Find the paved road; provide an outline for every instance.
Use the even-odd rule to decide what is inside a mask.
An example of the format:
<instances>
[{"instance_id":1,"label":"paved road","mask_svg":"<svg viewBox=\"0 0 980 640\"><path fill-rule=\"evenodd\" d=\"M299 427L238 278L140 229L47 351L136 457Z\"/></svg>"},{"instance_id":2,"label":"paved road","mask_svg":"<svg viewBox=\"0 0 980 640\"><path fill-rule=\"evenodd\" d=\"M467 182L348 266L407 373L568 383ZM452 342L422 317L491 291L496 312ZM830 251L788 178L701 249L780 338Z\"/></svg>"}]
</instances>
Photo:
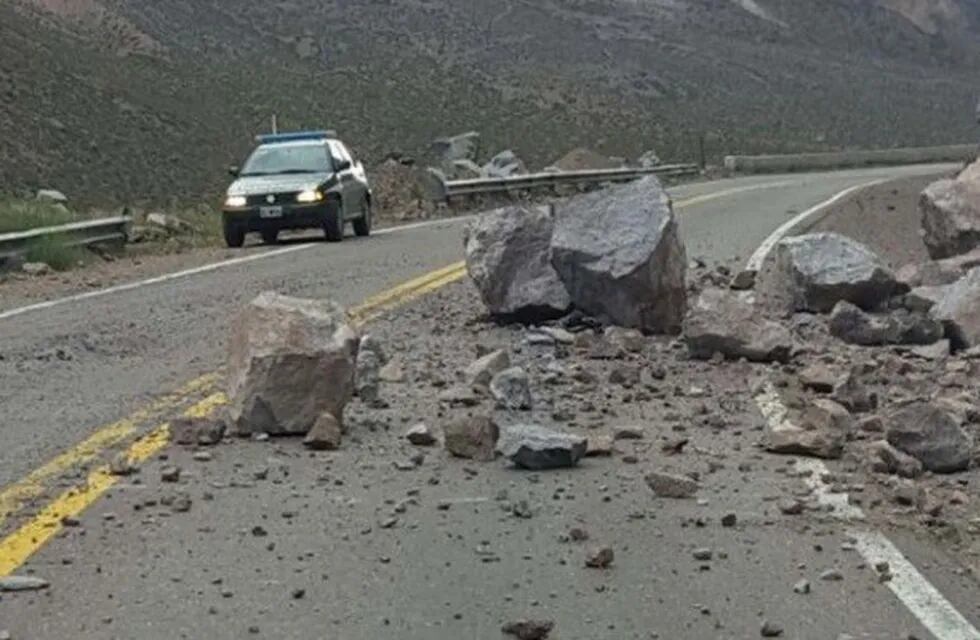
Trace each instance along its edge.
<instances>
[{"instance_id":1,"label":"paved road","mask_svg":"<svg viewBox=\"0 0 980 640\"><path fill-rule=\"evenodd\" d=\"M214 461L203 466L178 449L166 453L190 472L194 509L172 517L156 512L158 462L88 511L81 536L71 530L43 549L28 565L56 585L48 595L2 596L0 626L19 638L240 638L252 633L279 638L497 638L503 608L557 619L560 638L757 638L762 617L776 616L791 638L835 638L839 632L874 638L931 637L901 603L867 577L842 528L805 522L775 523L770 498L794 490L784 468L763 465L749 476L732 463L713 471L709 503L655 503L637 486L638 470L593 466L528 482L496 467L475 470L441 461L431 470L392 473L390 463L399 454L400 423L375 426L355 440L350 455L311 459L296 446L239 443L220 448ZM322 244L206 273L0 320L1 486L17 481L90 433L221 364L227 321L234 309L266 288L353 304L383 289L461 258L460 222L451 221L336 245ZM936 171L920 167L789 176L764 176L679 187L673 190L689 254L725 262L747 257L770 232L790 217L851 186L884 176ZM432 327L472 318L472 301L460 286L377 324L388 343L429 358L460 338L448 332L445 346L430 337ZM558 535L579 519L589 521L621 554L614 577L580 570L581 550L556 543ZM975 586L956 574L956 566L922 540L906 543L930 559L930 576L945 585L965 616L976 619ZM539 513L525 523L504 514L495 498L502 487L538 506ZM419 419L440 420L439 407L408 394L404 400ZM415 499L393 530L381 530L379 521L406 497ZM707 566L690 560L693 546L713 547L728 556ZM737 444L743 433L729 431L701 441L705 450ZM842 569L844 582L819 584L815 573L830 566ZM716 525L725 512L738 511L742 524L733 533ZM811 597L793 594L792 584L806 575L815 583ZM648 419L616 397L619 418ZM548 506L563 493L574 493L575 509ZM436 508L437 501L467 499L446 512ZM738 420L758 420L742 401ZM270 468L268 480L255 481L253 470ZM461 354L447 353L447 366L461 365ZM253 535L255 525L269 530L267 538ZM733 381L721 378L711 384L729 388ZM730 393L744 402L744 387ZM659 453L643 450L655 462Z\"/></svg>"}]
</instances>

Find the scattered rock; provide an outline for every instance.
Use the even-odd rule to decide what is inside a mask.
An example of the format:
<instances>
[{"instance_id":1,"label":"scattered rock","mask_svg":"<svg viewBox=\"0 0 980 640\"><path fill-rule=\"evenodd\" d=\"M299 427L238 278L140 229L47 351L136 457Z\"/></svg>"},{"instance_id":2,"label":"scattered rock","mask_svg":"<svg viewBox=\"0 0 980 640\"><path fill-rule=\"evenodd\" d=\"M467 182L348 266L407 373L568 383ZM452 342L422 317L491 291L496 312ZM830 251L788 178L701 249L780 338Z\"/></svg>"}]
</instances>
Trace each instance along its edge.
<instances>
[{"instance_id":1,"label":"scattered rock","mask_svg":"<svg viewBox=\"0 0 980 640\"><path fill-rule=\"evenodd\" d=\"M551 262L550 244L554 225L554 216L550 206L529 207L510 207L488 212L477 217L467 230L465 245L467 269L491 315L528 322L560 317L571 307L571 299Z\"/></svg>"},{"instance_id":2,"label":"scattered rock","mask_svg":"<svg viewBox=\"0 0 980 640\"><path fill-rule=\"evenodd\" d=\"M923 471L923 465L919 460L897 449L883 439L869 444L866 450L872 471L879 473L895 474L905 478L917 478Z\"/></svg>"},{"instance_id":3,"label":"scattered rock","mask_svg":"<svg viewBox=\"0 0 980 640\"><path fill-rule=\"evenodd\" d=\"M526 173L527 171L523 161L511 150L505 150L496 155L482 167L482 173L485 177L494 178L502 178Z\"/></svg>"},{"instance_id":4,"label":"scattered rock","mask_svg":"<svg viewBox=\"0 0 980 640\"><path fill-rule=\"evenodd\" d=\"M949 473L967 469L970 463L974 440L961 426L959 421L950 413L936 403L923 401L915 401L895 411L888 416L886 437L889 444L919 460L927 470L939 473Z\"/></svg>"},{"instance_id":5,"label":"scattered rock","mask_svg":"<svg viewBox=\"0 0 980 640\"><path fill-rule=\"evenodd\" d=\"M178 417L170 422L170 432L175 443L182 445L201 445L206 446L218 444L224 436L226 426L223 420L210 418L204 419L196 418Z\"/></svg>"},{"instance_id":6,"label":"scattered rock","mask_svg":"<svg viewBox=\"0 0 980 640\"><path fill-rule=\"evenodd\" d=\"M800 594L802 595L809 594L811 590L811 586L808 580L804 579L800 579L794 586L793 589L794 593Z\"/></svg>"},{"instance_id":7,"label":"scattered rock","mask_svg":"<svg viewBox=\"0 0 980 640\"><path fill-rule=\"evenodd\" d=\"M33 576L27 576L9 575L4 577L0 577L0 592L9 592L34 591L49 588L49 582L41 578Z\"/></svg>"},{"instance_id":8,"label":"scattered rock","mask_svg":"<svg viewBox=\"0 0 980 640\"><path fill-rule=\"evenodd\" d=\"M190 511L192 504L192 500L188 494L180 494L175 496L171 504L172 510L176 513L184 513Z\"/></svg>"},{"instance_id":9,"label":"scattered rock","mask_svg":"<svg viewBox=\"0 0 980 640\"><path fill-rule=\"evenodd\" d=\"M820 579L824 581L841 581L844 579L842 574L839 570L833 569L827 569L820 574Z\"/></svg>"},{"instance_id":10,"label":"scattered rock","mask_svg":"<svg viewBox=\"0 0 980 640\"><path fill-rule=\"evenodd\" d=\"M832 391L831 399L843 406L849 411L856 413L864 413L875 410L878 405L878 397L874 392L870 391L868 387L861 383L856 371L852 370L839 378Z\"/></svg>"},{"instance_id":11,"label":"scattered rock","mask_svg":"<svg viewBox=\"0 0 980 640\"><path fill-rule=\"evenodd\" d=\"M642 440L645 435L645 431L643 427L635 426L623 426L615 429L613 436L614 440Z\"/></svg>"},{"instance_id":12,"label":"scattered rock","mask_svg":"<svg viewBox=\"0 0 980 640\"><path fill-rule=\"evenodd\" d=\"M603 334L606 339L615 347L629 353L641 353L647 345L648 339L639 330L615 326L610 326L605 329Z\"/></svg>"},{"instance_id":13,"label":"scattered rock","mask_svg":"<svg viewBox=\"0 0 980 640\"><path fill-rule=\"evenodd\" d=\"M945 326L946 334L955 349L967 349L980 345L980 267L972 270L956 283L943 288L942 297L931 311L932 316Z\"/></svg>"},{"instance_id":14,"label":"scattered rock","mask_svg":"<svg viewBox=\"0 0 980 640\"><path fill-rule=\"evenodd\" d=\"M707 548L697 548L692 553L692 557L696 560L704 562L712 560L714 554L712 550Z\"/></svg>"},{"instance_id":15,"label":"scattered rock","mask_svg":"<svg viewBox=\"0 0 980 640\"><path fill-rule=\"evenodd\" d=\"M763 318L753 304L751 294L712 288L703 290L684 320L684 335L691 356L700 359L711 359L717 352L730 359L746 358L752 362L788 361L793 344L792 336L788 328L774 321Z\"/></svg>"},{"instance_id":16,"label":"scattered rock","mask_svg":"<svg viewBox=\"0 0 980 640\"><path fill-rule=\"evenodd\" d=\"M406 433L405 438L412 444L418 446L432 446L438 442L436 437L425 423L419 423L410 428Z\"/></svg>"},{"instance_id":17,"label":"scattered rock","mask_svg":"<svg viewBox=\"0 0 980 640\"><path fill-rule=\"evenodd\" d=\"M179 481L181 473L180 467L170 465L162 468L161 471L161 481L167 483L175 483Z\"/></svg>"},{"instance_id":18,"label":"scattered rock","mask_svg":"<svg viewBox=\"0 0 980 640\"><path fill-rule=\"evenodd\" d=\"M313 450L335 450L340 447L342 438L342 429L338 420L331 413L324 412L318 418L303 440L304 445Z\"/></svg>"},{"instance_id":19,"label":"scattered rock","mask_svg":"<svg viewBox=\"0 0 980 640\"><path fill-rule=\"evenodd\" d=\"M41 262L26 262L21 267L21 271L27 275L36 276L46 275L52 273L52 268L47 263Z\"/></svg>"},{"instance_id":20,"label":"scattered rock","mask_svg":"<svg viewBox=\"0 0 980 640\"><path fill-rule=\"evenodd\" d=\"M493 376L510 367L510 358L506 351L502 350L496 350L485 355L479 358L468 366L464 372L467 382L474 386L488 387L491 382Z\"/></svg>"},{"instance_id":21,"label":"scattered rock","mask_svg":"<svg viewBox=\"0 0 980 640\"><path fill-rule=\"evenodd\" d=\"M454 406L472 407L480 404L484 398L473 386L465 385L456 385L445 390L439 393L438 398L440 402L445 402Z\"/></svg>"},{"instance_id":22,"label":"scattered rock","mask_svg":"<svg viewBox=\"0 0 980 640\"><path fill-rule=\"evenodd\" d=\"M726 528L736 527L737 521L737 515L733 513L725 514L721 519L721 525Z\"/></svg>"},{"instance_id":23,"label":"scattered rock","mask_svg":"<svg viewBox=\"0 0 980 640\"><path fill-rule=\"evenodd\" d=\"M659 497L675 499L684 499L693 497L700 488L699 483L690 477L657 471L648 473L644 478L647 484L654 492Z\"/></svg>"},{"instance_id":24,"label":"scattered rock","mask_svg":"<svg viewBox=\"0 0 980 640\"><path fill-rule=\"evenodd\" d=\"M590 435L588 440L585 457L607 457L613 455L614 442L612 436L604 435Z\"/></svg>"},{"instance_id":25,"label":"scattered rock","mask_svg":"<svg viewBox=\"0 0 980 640\"><path fill-rule=\"evenodd\" d=\"M614 552L612 548L608 547L603 547L597 549L591 550L588 554L585 560L585 566L591 568L606 569L614 562Z\"/></svg>"},{"instance_id":26,"label":"scattered rock","mask_svg":"<svg viewBox=\"0 0 980 640\"><path fill-rule=\"evenodd\" d=\"M499 408L511 410L530 410L533 403L530 388L529 378L524 370L519 367L513 367L495 374L490 383L490 390Z\"/></svg>"},{"instance_id":27,"label":"scattered rock","mask_svg":"<svg viewBox=\"0 0 980 640\"><path fill-rule=\"evenodd\" d=\"M680 330L686 309L686 253L679 236L677 223L668 196L657 179L651 176L629 184L575 197L559 205L551 242L552 262L576 307L594 316L607 318L614 324L656 333L675 333Z\"/></svg>"},{"instance_id":28,"label":"scattered rock","mask_svg":"<svg viewBox=\"0 0 980 640\"><path fill-rule=\"evenodd\" d=\"M431 145L433 152L439 156L443 163L459 160L475 160L479 151L480 134L474 130L464 133L437 139Z\"/></svg>"},{"instance_id":29,"label":"scattered rock","mask_svg":"<svg viewBox=\"0 0 980 640\"><path fill-rule=\"evenodd\" d=\"M877 308L904 288L881 259L866 246L841 234L822 232L786 238L776 246L776 266L771 276L774 289L787 293L793 311L830 312L838 302L846 301L866 310Z\"/></svg>"},{"instance_id":30,"label":"scattered rock","mask_svg":"<svg viewBox=\"0 0 980 640\"><path fill-rule=\"evenodd\" d=\"M356 356L355 375L355 392L362 402L370 406L378 405L380 399L380 370L382 366L382 359L376 351L363 348L364 339L362 339L362 345Z\"/></svg>"},{"instance_id":31,"label":"scattered rock","mask_svg":"<svg viewBox=\"0 0 980 640\"><path fill-rule=\"evenodd\" d=\"M495 457L496 445L500 435L498 426L491 418L484 416L471 416L448 424L444 430L444 446L449 453L457 457L482 461L492 461Z\"/></svg>"},{"instance_id":32,"label":"scattered rock","mask_svg":"<svg viewBox=\"0 0 980 640\"><path fill-rule=\"evenodd\" d=\"M980 160L970 166L954 179L946 179L938 181L928 186L921 195L919 205L922 218L923 238L930 255L934 259L945 258L965 253L980 246Z\"/></svg>"},{"instance_id":33,"label":"scattered rock","mask_svg":"<svg viewBox=\"0 0 980 640\"><path fill-rule=\"evenodd\" d=\"M764 621L760 631L762 637L781 637L784 633L784 628L776 622L767 620Z\"/></svg>"},{"instance_id":34,"label":"scattered rock","mask_svg":"<svg viewBox=\"0 0 980 640\"><path fill-rule=\"evenodd\" d=\"M357 333L347 324L344 310L330 301L298 299L267 292L257 297L233 322L227 375L230 421L236 433L243 435L261 432L275 435L308 433L321 414L328 413L342 423L344 408L353 395L356 354L359 343Z\"/></svg>"},{"instance_id":35,"label":"scattered rock","mask_svg":"<svg viewBox=\"0 0 980 640\"><path fill-rule=\"evenodd\" d=\"M128 453L124 452L120 452L114 456L109 465L109 470L111 475L120 476L128 476L134 474L137 470L130 460Z\"/></svg>"},{"instance_id":36,"label":"scattered rock","mask_svg":"<svg viewBox=\"0 0 980 640\"><path fill-rule=\"evenodd\" d=\"M784 515L788 515L793 516L802 514L805 508L803 502L797 499L789 498L780 500L777 505L780 512Z\"/></svg>"},{"instance_id":37,"label":"scattered rock","mask_svg":"<svg viewBox=\"0 0 980 640\"><path fill-rule=\"evenodd\" d=\"M556 625L552 620L520 620L505 624L502 628L502 634L513 636L519 640L545 640L549 635Z\"/></svg>"},{"instance_id":38,"label":"scattered rock","mask_svg":"<svg viewBox=\"0 0 980 640\"><path fill-rule=\"evenodd\" d=\"M831 334L848 343L864 346L875 346L891 344L912 344L925 345L934 343L942 338L944 332L943 325L933 317L921 311L897 310L887 315L870 315L850 303L840 302L834 308L828 324Z\"/></svg>"},{"instance_id":39,"label":"scattered rock","mask_svg":"<svg viewBox=\"0 0 980 640\"><path fill-rule=\"evenodd\" d=\"M769 423L767 431L767 449L775 453L814 456L824 458L838 458L842 455L844 443L847 436L853 429L853 418L846 408L831 400L823 398L817 398L805 409L797 425L785 420L777 425Z\"/></svg>"},{"instance_id":40,"label":"scattered rock","mask_svg":"<svg viewBox=\"0 0 980 640\"><path fill-rule=\"evenodd\" d=\"M941 340L931 345L923 345L912 347L909 351L909 353L919 358L926 360L940 360L950 355L951 348L951 344L949 340Z\"/></svg>"},{"instance_id":41,"label":"scattered rock","mask_svg":"<svg viewBox=\"0 0 980 640\"><path fill-rule=\"evenodd\" d=\"M800 381L804 388L811 389L820 393L829 393L833 391L841 377L839 372L835 371L823 363L815 363L808 366L800 373L799 377Z\"/></svg>"},{"instance_id":42,"label":"scattered rock","mask_svg":"<svg viewBox=\"0 0 980 640\"><path fill-rule=\"evenodd\" d=\"M575 466L585 453L587 446L587 440L580 436L554 431L536 425L520 424L506 430L499 446L500 452L519 468L534 470L542 470Z\"/></svg>"},{"instance_id":43,"label":"scattered rock","mask_svg":"<svg viewBox=\"0 0 980 640\"><path fill-rule=\"evenodd\" d=\"M405 381L405 373L401 361L397 359L392 359L379 370L378 376L380 381L388 383L400 383Z\"/></svg>"}]
</instances>

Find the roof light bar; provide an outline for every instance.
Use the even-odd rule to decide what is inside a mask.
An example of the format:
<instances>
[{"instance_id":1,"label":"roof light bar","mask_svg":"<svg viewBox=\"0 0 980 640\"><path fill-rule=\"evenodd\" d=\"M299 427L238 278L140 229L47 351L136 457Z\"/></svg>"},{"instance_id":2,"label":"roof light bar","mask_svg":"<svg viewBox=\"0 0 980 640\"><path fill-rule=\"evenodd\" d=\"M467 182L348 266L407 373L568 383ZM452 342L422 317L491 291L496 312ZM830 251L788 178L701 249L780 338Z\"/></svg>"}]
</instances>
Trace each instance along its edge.
<instances>
[{"instance_id":1,"label":"roof light bar","mask_svg":"<svg viewBox=\"0 0 980 640\"><path fill-rule=\"evenodd\" d=\"M256 141L261 144L310 140L322 140L336 138L336 132L331 130L323 131L304 131L283 133L271 134L261 134L256 136Z\"/></svg>"}]
</instances>

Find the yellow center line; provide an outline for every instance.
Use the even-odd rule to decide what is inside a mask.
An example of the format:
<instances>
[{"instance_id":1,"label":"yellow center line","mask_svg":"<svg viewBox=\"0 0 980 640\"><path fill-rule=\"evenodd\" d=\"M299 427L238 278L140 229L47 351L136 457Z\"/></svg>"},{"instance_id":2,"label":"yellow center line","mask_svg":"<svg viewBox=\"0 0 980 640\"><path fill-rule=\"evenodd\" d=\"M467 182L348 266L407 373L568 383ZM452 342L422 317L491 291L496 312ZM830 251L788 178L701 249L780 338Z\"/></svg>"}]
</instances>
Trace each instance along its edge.
<instances>
[{"instance_id":1,"label":"yellow center line","mask_svg":"<svg viewBox=\"0 0 980 640\"><path fill-rule=\"evenodd\" d=\"M0 542L0 577L11 574L61 530L63 520L80 514L120 480L118 476L111 475L108 466L101 466L89 473L84 485L75 487L63 493L49 504L27 523ZM133 443L126 451L128 459L135 465L146 461L169 443L169 424L162 424ZM216 393L195 404L183 413L188 417L206 417L225 401L224 394Z\"/></svg>"},{"instance_id":2,"label":"yellow center line","mask_svg":"<svg viewBox=\"0 0 980 640\"><path fill-rule=\"evenodd\" d=\"M176 391L161 398L121 420L101 428L80 443L60 454L19 481L4 488L0 493L0 526L27 502L43 494L47 488L46 482L77 466L84 464L98 457L105 449L121 442L135 433L138 426L171 410L192 395L206 391L218 381L217 374L207 374L189 382Z\"/></svg>"}]
</instances>

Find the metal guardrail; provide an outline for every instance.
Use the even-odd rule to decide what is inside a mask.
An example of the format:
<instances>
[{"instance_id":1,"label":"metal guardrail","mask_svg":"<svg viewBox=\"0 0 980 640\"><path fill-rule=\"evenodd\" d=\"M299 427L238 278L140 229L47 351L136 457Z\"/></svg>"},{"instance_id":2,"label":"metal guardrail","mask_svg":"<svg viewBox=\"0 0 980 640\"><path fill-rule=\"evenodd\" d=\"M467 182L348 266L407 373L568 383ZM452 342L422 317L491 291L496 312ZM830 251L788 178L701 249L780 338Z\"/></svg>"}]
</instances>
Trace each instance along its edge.
<instances>
[{"instance_id":1,"label":"metal guardrail","mask_svg":"<svg viewBox=\"0 0 980 640\"><path fill-rule=\"evenodd\" d=\"M72 247L86 246L115 243L125 243L128 238L128 227L132 219L124 216L86 221L51 227L38 228L25 231L0 234L0 264L25 252L32 243L45 239L52 239Z\"/></svg>"},{"instance_id":2,"label":"metal guardrail","mask_svg":"<svg viewBox=\"0 0 980 640\"><path fill-rule=\"evenodd\" d=\"M976 158L980 147L976 144L963 144L929 147L868 150L855 150L832 152L748 156L733 155L724 157L725 168L729 171L739 173L801 172L871 166L891 166L938 163L969 162Z\"/></svg>"},{"instance_id":3,"label":"metal guardrail","mask_svg":"<svg viewBox=\"0 0 980 640\"><path fill-rule=\"evenodd\" d=\"M657 175L663 177L675 177L696 175L701 171L696 164L675 164L644 168L625 168L554 172L545 172L512 176L501 178L484 178L453 180L446 180L438 171L430 171L436 183L435 199L445 201L458 197L500 193L517 192L553 188L562 185L597 184L609 182L627 182L649 175Z\"/></svg>"}]
</instances>

